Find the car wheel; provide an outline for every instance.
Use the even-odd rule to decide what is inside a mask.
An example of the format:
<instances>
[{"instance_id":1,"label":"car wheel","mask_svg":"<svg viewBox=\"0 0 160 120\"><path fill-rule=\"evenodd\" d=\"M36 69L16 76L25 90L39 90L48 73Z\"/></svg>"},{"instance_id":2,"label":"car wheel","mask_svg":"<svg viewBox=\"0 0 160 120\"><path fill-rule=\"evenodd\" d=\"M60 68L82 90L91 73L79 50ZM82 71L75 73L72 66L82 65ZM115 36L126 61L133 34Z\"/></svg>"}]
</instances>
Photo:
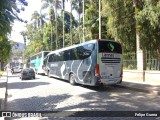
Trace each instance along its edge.
<instances>
[{"instance_id":1,"label":"car wheel","mask_svg":"<svg viewBox=\"0 0 160 120\"><path fill-rule=\"evenodd\" d=\"M76 85L75 78L74 74L70 74L69 81L71 85Z\"/></svg>"}]
</instances>

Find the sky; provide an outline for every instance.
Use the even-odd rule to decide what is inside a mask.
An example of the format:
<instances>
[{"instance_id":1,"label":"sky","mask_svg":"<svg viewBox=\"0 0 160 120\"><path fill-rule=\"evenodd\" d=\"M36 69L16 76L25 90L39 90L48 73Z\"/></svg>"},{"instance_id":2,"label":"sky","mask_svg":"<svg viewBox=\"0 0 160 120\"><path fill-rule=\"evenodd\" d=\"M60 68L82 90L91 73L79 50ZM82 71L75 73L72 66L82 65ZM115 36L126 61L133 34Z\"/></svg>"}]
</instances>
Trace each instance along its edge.
<instances>
[{"instance_id":1,"label":"sky","mask_svg":"<svg viewBox=\"0 0 160 120\"><path fill-rule=\"evenodd\" d=\"M31 16L34 11L36 11L40 12L40 10L42 3L41 5L41 0L25 0L28 2L28 6L26 8L25 6L25 11L20 11L22 12L17 15L24 20L27 20L29 22L31 20ZM18 22L20 21L15 20L14 24L13 25L10 39L14 41L24 43L23 38L20 34L20 32L26 29L25 27L26 23ZM68 5L67 4L66 10L68 11L70 10L70 6Z\"/></svg>"}]
</instances>

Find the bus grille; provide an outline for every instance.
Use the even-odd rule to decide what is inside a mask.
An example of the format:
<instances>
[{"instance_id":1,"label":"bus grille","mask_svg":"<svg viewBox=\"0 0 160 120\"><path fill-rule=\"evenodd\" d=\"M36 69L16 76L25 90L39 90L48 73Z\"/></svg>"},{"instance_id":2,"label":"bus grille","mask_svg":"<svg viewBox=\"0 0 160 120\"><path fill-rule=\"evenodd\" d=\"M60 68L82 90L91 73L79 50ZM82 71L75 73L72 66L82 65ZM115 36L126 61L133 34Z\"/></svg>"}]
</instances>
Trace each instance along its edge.
<instances>
[{"instance_id":1,"label":"bus grille","mask_svg":"<svg viewBox=\"0 0 160 120\"><path fill-rule=\"evenodd\" d=\"M102 57L101 59L102 63L120 63L121 61L121 59L119 58L104 58Z\"/></svg>"}]
</instances>

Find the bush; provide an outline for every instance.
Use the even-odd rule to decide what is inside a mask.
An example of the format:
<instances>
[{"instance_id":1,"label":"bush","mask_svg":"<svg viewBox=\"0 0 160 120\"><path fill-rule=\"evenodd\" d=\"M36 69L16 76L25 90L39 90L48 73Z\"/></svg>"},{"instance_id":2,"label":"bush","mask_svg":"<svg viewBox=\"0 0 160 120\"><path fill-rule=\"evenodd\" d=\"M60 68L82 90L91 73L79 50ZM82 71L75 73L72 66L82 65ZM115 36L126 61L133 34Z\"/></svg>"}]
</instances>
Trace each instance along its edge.
<instances>
[{"instance_id":1,"label":"bush","mask_svg":"<svg viewBox=\"0 0 160 120\"><path fill-rule=\"evenodd\" d=\"M1 70L0 73L0 77L1 77L3 72Z\"/></svg>"}]
</instances>

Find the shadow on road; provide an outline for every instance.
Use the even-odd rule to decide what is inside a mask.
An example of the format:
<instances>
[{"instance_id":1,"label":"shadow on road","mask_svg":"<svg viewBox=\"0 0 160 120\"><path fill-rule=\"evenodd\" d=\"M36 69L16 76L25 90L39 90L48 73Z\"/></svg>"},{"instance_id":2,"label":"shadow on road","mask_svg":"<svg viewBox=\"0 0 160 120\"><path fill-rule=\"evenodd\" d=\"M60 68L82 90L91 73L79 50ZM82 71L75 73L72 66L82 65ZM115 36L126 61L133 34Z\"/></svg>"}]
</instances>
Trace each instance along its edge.
<instances>
[{"instance_id":1,"label":"shadow on road","mask_svg":"<svg viewBox=\"0 0 160 120\"><path fill-rule=\"evenodd\" d=\"M51 83L45 82L34 82L28 81L30 82L26 81L24 82L20 82L8 83L8 89L23 89L36 87L37 86L48 85Z\"/></svg>"},{"instance_id":2,"label":"shadow on road","mask_svg":"<svg viewBox=\"0 0 160 120\"><path fill-rule=\"evenodd\" d=\"M6 106L8 106L7 110L14 111L12 110L17 111L56 111L56 107L58 103L62 102L71 97L71 95L66 94L63 94L59 95L52 95L52 96L50 95L46 97L39 97L35 96L28 98L26 98L16 99L12 101L7 103L8 105ZM15 107L13 108L15 109L10 109L10 107L12 108L13 105Z\"/></svg>"},{"instance_id":3,"label":"shadow on road","mask_svg":"<svg viewBox=\"0 0 160 120\"><path fill-rule=\"evenodd\" d=\"M6 82L0 82L0 88L2 88L6 87Z\"/></svg>"}]
</instances>

